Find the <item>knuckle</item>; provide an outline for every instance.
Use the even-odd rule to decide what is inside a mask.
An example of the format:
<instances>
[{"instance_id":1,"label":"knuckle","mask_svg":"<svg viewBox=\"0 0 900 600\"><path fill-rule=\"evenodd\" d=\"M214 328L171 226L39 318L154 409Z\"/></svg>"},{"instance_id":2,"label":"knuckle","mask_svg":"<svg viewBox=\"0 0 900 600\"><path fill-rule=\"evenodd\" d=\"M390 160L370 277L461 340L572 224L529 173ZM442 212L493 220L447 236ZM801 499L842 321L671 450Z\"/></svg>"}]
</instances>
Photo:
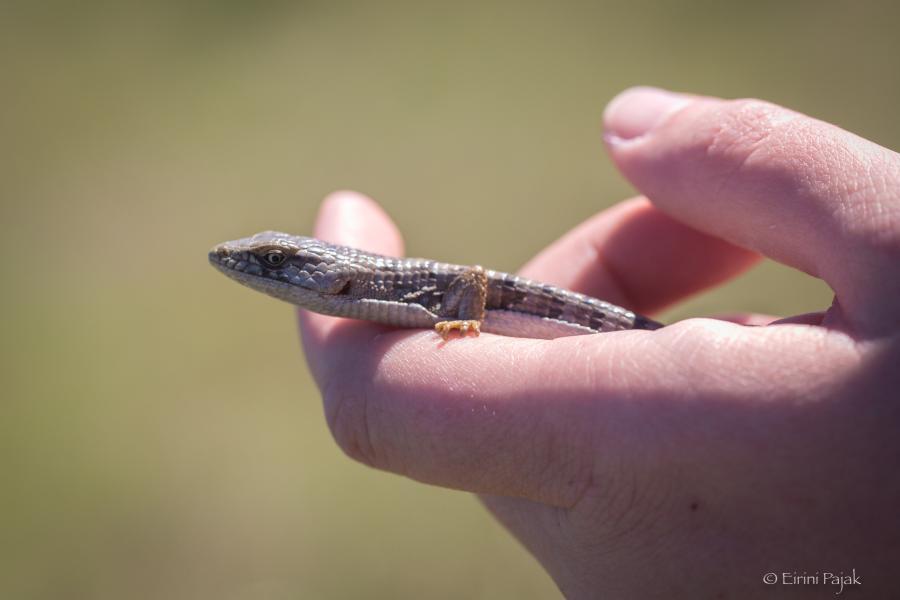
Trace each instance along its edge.
<instances>
[{"instance_id":1,"label":"knuckle","mask_svg":"<svg viewBox=\"0 0 900 600\"><path fill-rule=\"evenodd\" d=\"M803 137L799 114L762 100L752 99L739 99L726 101L706 102L701 101L676 114L671 123L671 139L678 140L672 149L678 176L692 187L722 192L740 179L744 185L767 186L767 192L786 191L776 188L793 186L789 174L798 161L810 152Z\"/></svg>"},{"instance_id":2,"label":"knuckle","mask_svg":"<svg viewBox=\"0 0 900 600\"><path fill-rule=\"evenodd\" d=\"M739 169L745 165L754 155L761 154L767 160L790 154L791 147L796 145L796 132L792 124L794 114L780 107L764 101L752 99L726 101L716 109L716 114L712 115L709 134L704 147L708 157Z\"/></svg>"},{"instance_id":3,"label":"knuckle","mask_svg":"<svg viewBox=\"0 0 900 600\"><path fill-rule=\"evenodd\" d=\"M585 450L587 442L578 438L587 435L574 433L570 436L553 435L545 438L534 436L534 448L540 459L532 461L534 466L529 478L535 482L534 487L537 497L551 499L552 502L561 506L573 507L579 504L582 499L589 494L594 483L593 476L593 462L591 452Z\"/></svg>"},{"instance_id":4,"label":"knuckle","mask_svg":"<svg viewBox=\"0 0 900 600\"><path fill-rule=\"evenodd\" d=\"M844 182L846 190L837 204L836 212L840 215L846 234L853 239L859 240L894 265L900 253L900 172L900 160L896 154L892 156L880 149L875 149L867 155L854 157L861 163L857 170L859 175Z\"/></svg>"},{"instance_id":5,"label":"knuckle","mask_svg":"<svg viewBox=\"0 0 900 600\"><path fill-rule=\"evenodd\" d=\"M895 260L900 251L900 195L896 192L900 177L900 162L897 155L846 132L795 112L761 100L745 99L724 102L710 115L708 135L703 137L702 150L721 189L738 181L770 197L801 199L795 206L813 209L808 215L818 219L825 236L838 236L846 242L854 242L889 260Z\"/></svg>"},{"instance_id":6,"label":"knuckle","mask_svg":"<svg viewBox=\"0 0 900 600\"><path fill-rule=\"evenodd\" d=\"M578 505L566 511L563 525L571 540L588 551L609 552L612 547L635 554L651 551L662 540L661 533L670 536L677 536L678 526L671 518L674 513L673 506L681 496L676 476L652 476L636 472L624 462L615 469L597 477L604 485L592 487ZM589 537L582 534L586 529L593 532ZM585 527L585 523L590 523L591 527Z\"/></svg>"},{"instance_id":7,"label":"knuckle","mask_svg":"<svg viewBox=\"0 0 900 600\"><path fill-rule=\"evenodd\" d=\"M900 250L900 198L895 190L900 177L900 161L893 155L848 133L765 101L745 99L725 102L716 117L704 151L715 167L721 186L729 185L739 179L743 184L755 186L772 197L786 197L807 200L801 205L814 209L813 215L835 227L826 235L837 235L848 241L854 240L880 254L895 257Z\"/></svg>"},{"instance_id":8,"label":"knuckle","mask_svg":"<svg viewBox=\"0 0 900 600\"><path fill-rule=\"evenodd\" d=\"M375 468L379 464L369 430L367 393L363 387L335 378L326 385L322 392L326 421L335 441L344 453L352 459Z\"/></svg>"}]
</instances>

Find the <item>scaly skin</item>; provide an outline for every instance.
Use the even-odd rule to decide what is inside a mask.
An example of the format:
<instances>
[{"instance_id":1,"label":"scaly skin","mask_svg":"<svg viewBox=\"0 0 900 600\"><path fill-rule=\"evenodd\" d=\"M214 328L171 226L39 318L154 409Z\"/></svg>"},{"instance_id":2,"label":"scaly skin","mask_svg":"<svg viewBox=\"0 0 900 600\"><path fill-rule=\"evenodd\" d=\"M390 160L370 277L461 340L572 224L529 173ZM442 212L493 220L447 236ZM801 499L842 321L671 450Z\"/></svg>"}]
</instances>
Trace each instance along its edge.
<instances>
[{"instance_id":1,"label":"scaly skin","mask_svg":"<svg viewBox=\"0 0 900 600\"><path fill-rule=\"evenodd\" d=\"M333 245L316 239L277 232L262 232L253 236L219 244L209 254L209 261L227 276L246 286L321 314L374 321L398 327L435 328L444 335L458 328L462 333L483 331L518 337L549 338L630 329L658 329L661 324L610 303L560 288L477 266L468 267L423 259L386 257L343 246Z\"/></svg>"}]
</instances>

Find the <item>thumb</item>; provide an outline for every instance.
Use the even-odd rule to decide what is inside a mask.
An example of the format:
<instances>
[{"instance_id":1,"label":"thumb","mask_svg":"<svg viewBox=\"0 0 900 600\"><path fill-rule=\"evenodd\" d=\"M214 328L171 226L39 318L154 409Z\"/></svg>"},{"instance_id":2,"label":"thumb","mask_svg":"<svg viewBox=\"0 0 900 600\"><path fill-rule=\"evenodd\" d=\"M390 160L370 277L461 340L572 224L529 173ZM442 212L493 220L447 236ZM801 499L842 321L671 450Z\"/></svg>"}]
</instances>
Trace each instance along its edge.
<instances>
[{"instance_id":1,"label":"thumb","mask_svg":"<svg viewBox=\"0 0 900 600\"><path fill-rule=\"evenodd\" d=\"M848 321L862 334L882 335L900 327L900 305L891 299L900 296L900 162L898 154L829 124L760 100L726 100L672 93L652 88L636 88L623 92L608 105L604 117L607 143L614 161L626 177L661 209L684 223L824 279L835 291Z\"/></svg>"}]
</instances>

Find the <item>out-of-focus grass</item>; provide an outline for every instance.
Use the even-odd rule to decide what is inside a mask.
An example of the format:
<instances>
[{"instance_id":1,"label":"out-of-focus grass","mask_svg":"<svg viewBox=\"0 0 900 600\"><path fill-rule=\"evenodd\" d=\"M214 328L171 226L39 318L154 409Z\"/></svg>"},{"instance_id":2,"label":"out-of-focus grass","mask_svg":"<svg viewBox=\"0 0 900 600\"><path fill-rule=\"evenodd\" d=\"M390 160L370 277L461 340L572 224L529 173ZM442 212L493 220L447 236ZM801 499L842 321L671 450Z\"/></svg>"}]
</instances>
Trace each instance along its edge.
<instances>
[{"instance_id":1,"label":"out-of-focus grass","mask_svg":"<svg viewBox=\"0 0 900 600\"><path fill-rule=\"evenodd\" d=\"M0 596L7 598L140 598L549 597L557 592L535 562L467 495L424 486L355 465L339 453L326 431L318 399L300 356L290 308L232 285L205 265L205 251L212 243L265 228L309 232L319 198L334 188L355 187L380 199L407 233L409 253L512 270L571 225L631 193L603 155L598 133L601 108L619 89L642 82L725 96L755 95L787 104L892 146L900 146L897 10L888 3L549 3L326 3L173 1L156 3L8 2L0 10L0 66L4 75L0 121L3 310L0 529ZM734 309L786 314L821 308L831 299L824 285L769 263L739 280L669 312L667 320Z\"/></svg>"}]
</instances>

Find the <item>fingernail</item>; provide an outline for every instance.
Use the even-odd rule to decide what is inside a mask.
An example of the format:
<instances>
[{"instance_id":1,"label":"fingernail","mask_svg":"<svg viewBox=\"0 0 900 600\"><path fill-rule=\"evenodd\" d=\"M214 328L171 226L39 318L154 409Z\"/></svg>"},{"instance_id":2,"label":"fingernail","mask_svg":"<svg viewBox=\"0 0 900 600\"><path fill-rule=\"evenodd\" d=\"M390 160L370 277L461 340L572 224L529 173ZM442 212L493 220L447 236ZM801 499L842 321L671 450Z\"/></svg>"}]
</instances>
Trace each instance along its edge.
<instances>
[{"instance_id":1,"label":"fingernail","mask_svg":"<svg viewBox=\"0 0 900 600\"><path fill-rule=\"evenodd\" d=\"M683 108L692 101L691 97L681 94L651 87L633 87L622 92L609 103L604 111L603 120L606 140L613 145L626 141L636 140L651 131L674 113Z\"/></svg>"}]
</instances>

